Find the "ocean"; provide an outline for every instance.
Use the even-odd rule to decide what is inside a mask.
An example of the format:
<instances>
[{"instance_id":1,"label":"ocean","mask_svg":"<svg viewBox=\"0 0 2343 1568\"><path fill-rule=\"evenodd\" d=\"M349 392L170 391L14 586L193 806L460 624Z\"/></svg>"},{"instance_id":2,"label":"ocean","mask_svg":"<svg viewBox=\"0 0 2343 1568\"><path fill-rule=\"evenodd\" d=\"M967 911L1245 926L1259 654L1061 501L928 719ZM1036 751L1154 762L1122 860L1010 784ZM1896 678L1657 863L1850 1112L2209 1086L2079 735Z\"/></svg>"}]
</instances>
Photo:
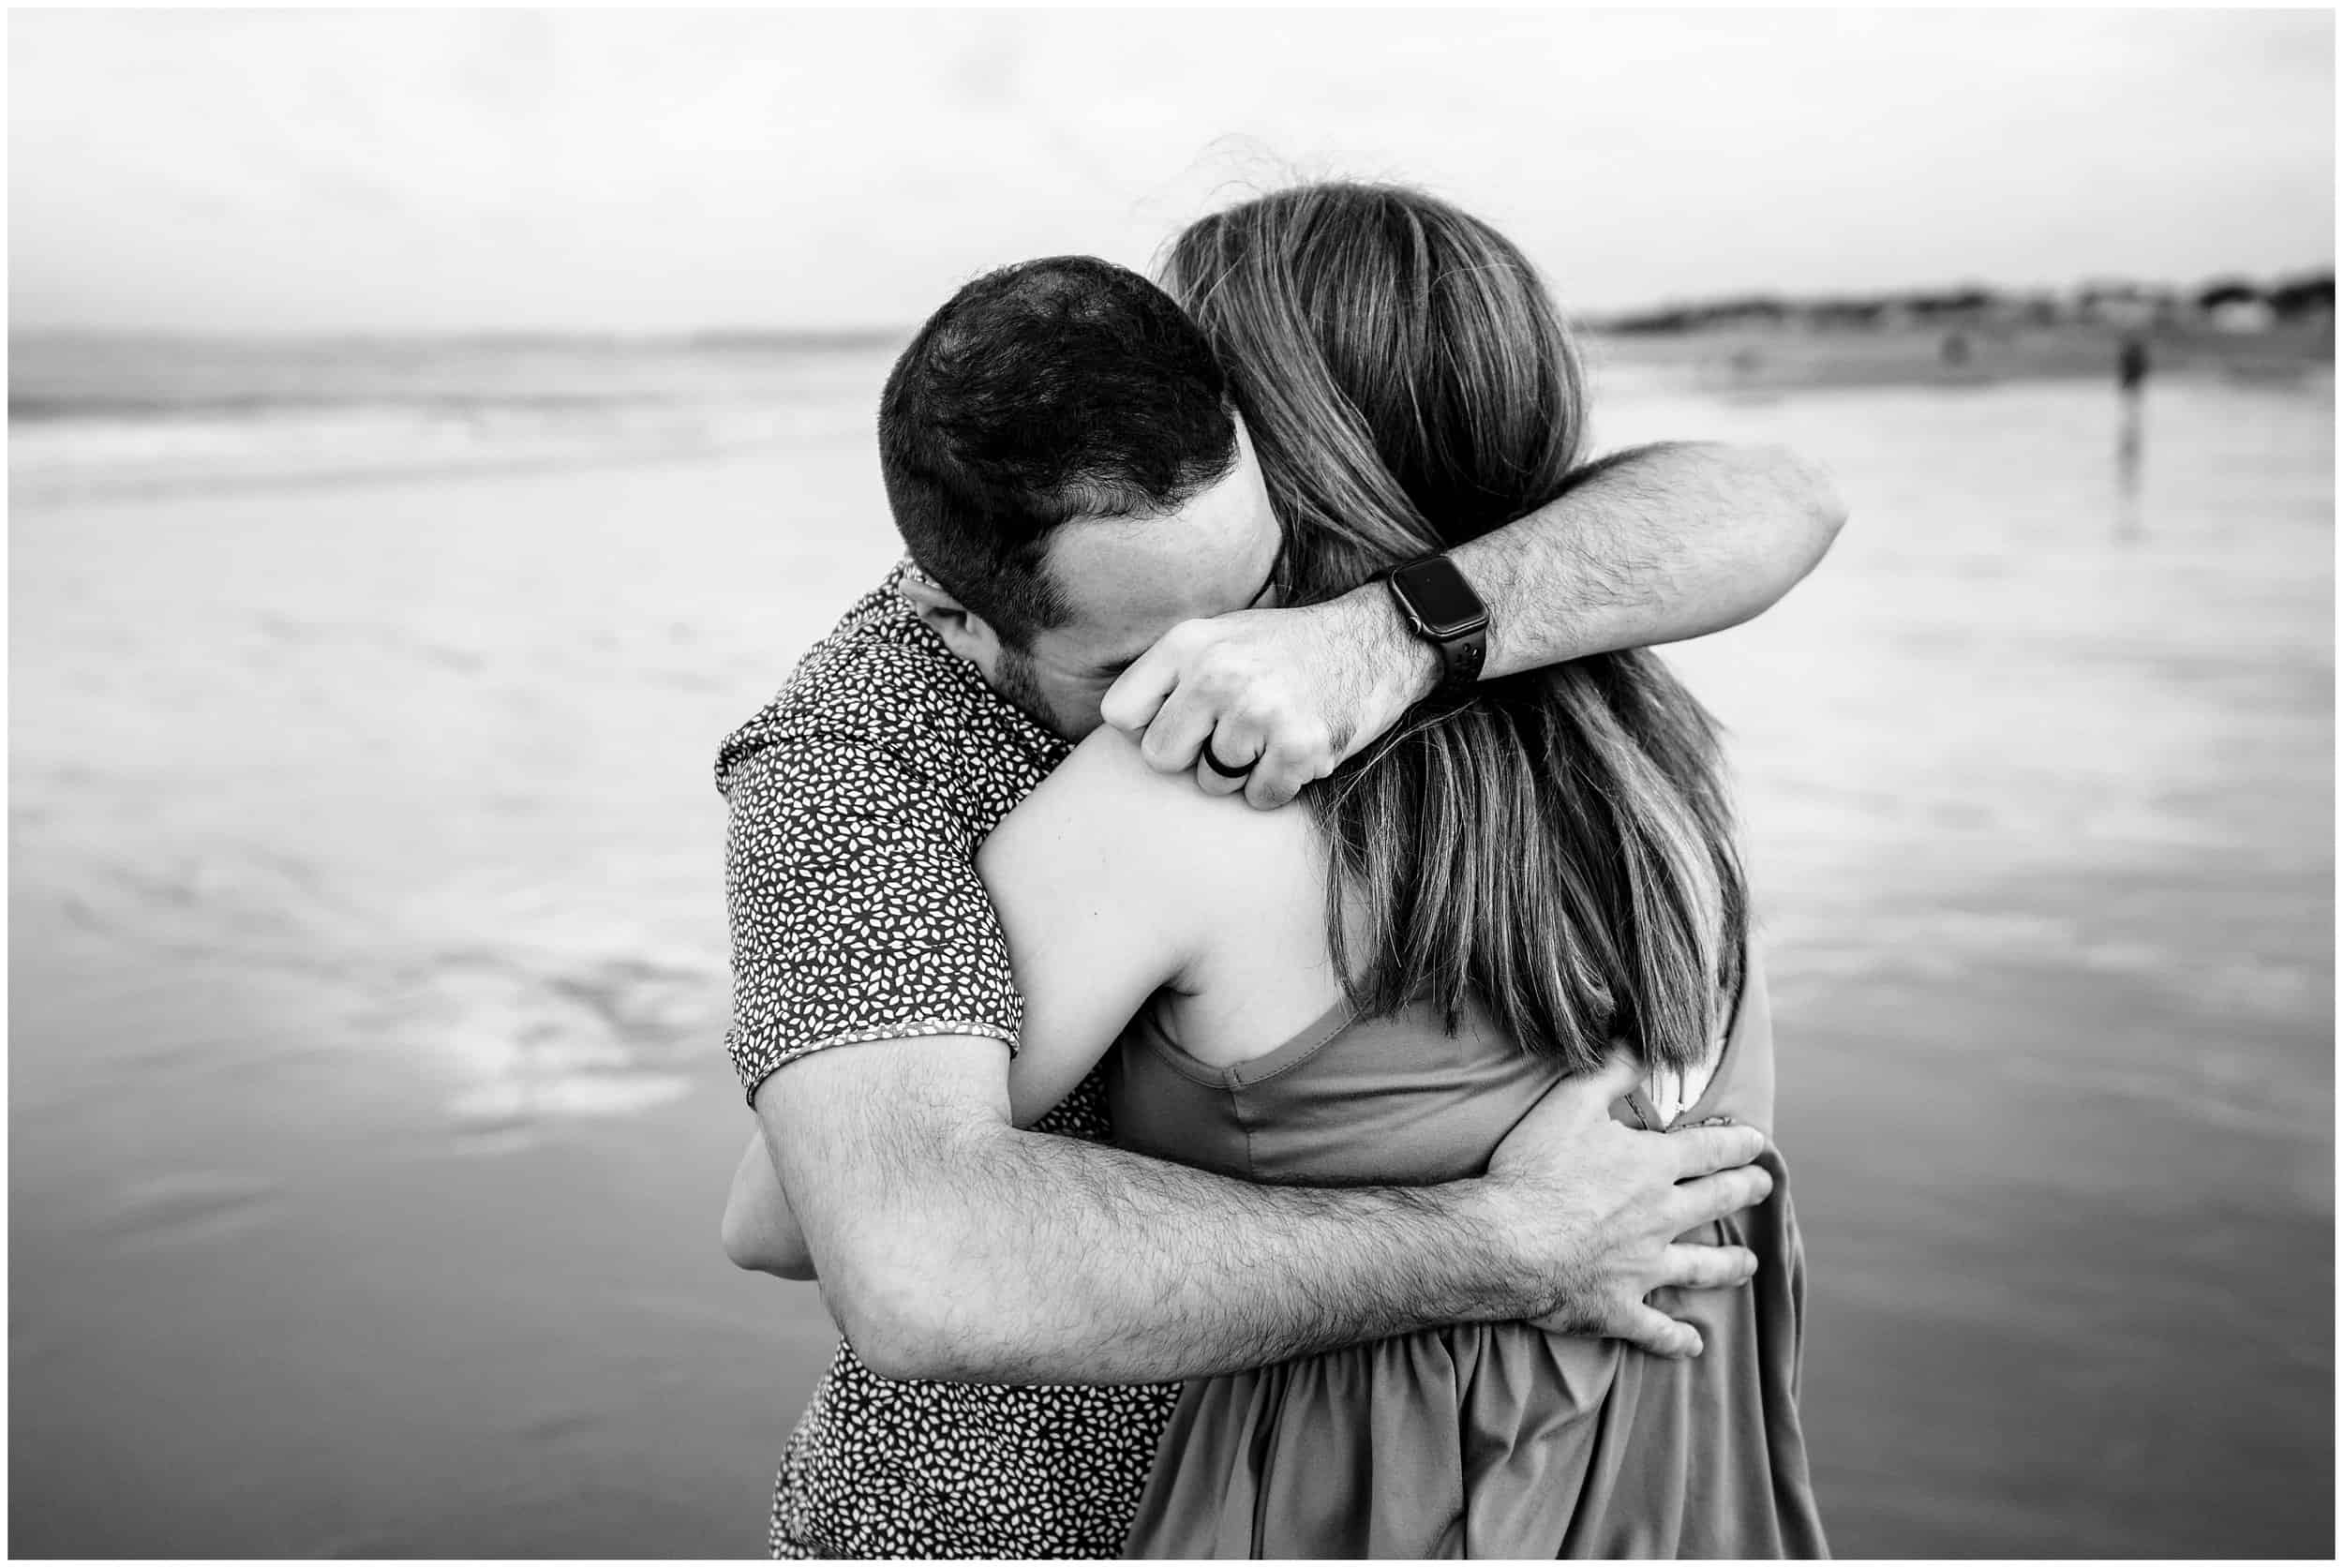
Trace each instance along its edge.
<instances>
[{"instance_id":1,"label":"ocean","mask_svg":"<svg viewBox=\"0 0 2343 1568\"><path fill-rule=\"evenodd\" d=\"M885 341L741 337L688 342L16 340L10 365L10 1546L19 1556L731 1556L760 1551L772 1463L835 1338L813 1289L732 1271L715 1241L724 1186L751 1125L721 1048L727 1000L715 746L895 554L870 440ZM2115 394L2099 379L1735 390L1609 347L1597 380L1598 438L1787 441L1834 466L1855 515L1832 558L1768 617L1668 655L1731 728L1780 1036L1781 1122L1813 1269L1804 1407L1832 1544L1844 1556L2330 1556L2334 1531L2334 396L2332 372L2155 381L2136 471L2118 464Z\"/></svg>"}]
</instances>

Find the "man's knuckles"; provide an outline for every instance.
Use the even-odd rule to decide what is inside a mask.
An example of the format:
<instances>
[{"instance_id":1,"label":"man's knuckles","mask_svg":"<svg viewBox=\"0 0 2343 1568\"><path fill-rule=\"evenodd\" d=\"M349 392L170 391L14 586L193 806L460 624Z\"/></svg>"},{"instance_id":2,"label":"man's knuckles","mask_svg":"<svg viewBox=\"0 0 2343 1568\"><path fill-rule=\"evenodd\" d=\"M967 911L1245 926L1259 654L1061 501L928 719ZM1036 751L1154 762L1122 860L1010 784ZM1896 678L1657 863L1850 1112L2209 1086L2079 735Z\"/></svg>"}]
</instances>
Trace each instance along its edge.
<instances>
[{"instance_id":1,"label":"man's knuckles","mask_svg":"<svg viewBox=\"0 0 2343 1568\"><path fill-rule=\"evenodd\" d=\"M1183 770L1196 755L1193 746L1184 746L1170 726L1158 722L1150 725L1141 739L1140 750L1142 760L1157 770Z\"/></svg>"},{"instance_id":2,"label":"man's knuckles","mask_svg":"<svg viewBox=\"0 0 2343 1568\"><path fill-rule=\"evenodd\" d=\"M1261 671L1247 658L1221 653L1210 653L1200 658L1191 665L1186 678L1200 694L1224 707L1243 704L1254 694L1261 680Z\"/></svg>"},{"instance_id":3,"label":"man's knuckles","mask_svg":"<svg viewBox=\"0 0 2343 1568\"><path fill-rule=\"evenodd\" d=\"M1188 620L1176 623L1160 637L1155 647L1161 651L1175 655L1192 655L1214 641L1216 635L1210 620Z\"/></svg>"},{"instance_id":4,"label":"man's knuckles","mask_svg":"<svg viewBox=\"0 0 2343 1568\"><path fill-rule=\"evenodd\" d=\"M1187 666L1201 678L1220 681L1244 689L1278 690L1291 683L1294 675L1290 663L1277 657L1274 649L1263 649L1250 644L1222 640L1192 651Z\"/></svg>"}]
</instances>

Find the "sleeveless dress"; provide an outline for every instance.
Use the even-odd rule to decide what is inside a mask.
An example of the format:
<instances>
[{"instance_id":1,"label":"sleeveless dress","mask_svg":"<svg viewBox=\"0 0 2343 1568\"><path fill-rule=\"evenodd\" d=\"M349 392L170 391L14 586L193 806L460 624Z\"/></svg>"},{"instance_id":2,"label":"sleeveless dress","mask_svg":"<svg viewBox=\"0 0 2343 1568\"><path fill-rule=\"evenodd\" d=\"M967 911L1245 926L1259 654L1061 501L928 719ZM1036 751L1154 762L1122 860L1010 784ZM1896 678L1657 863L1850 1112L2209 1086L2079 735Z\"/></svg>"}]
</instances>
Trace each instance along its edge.
<instances>
[{"instance_id":1,"label":"sleeveless dress","mask_svg":"<svg viewBox=\"0 0 2343 1568\"><path fill-rule=\"evenodd\" d=\"M1449 1326L1185 1385L1125 1546L1126 1556L1158 1558L1618 1558L1827 1557L1812 1487L1797 1405L1804 1293L1803 1257L1783 1160L1770 1145L1760 1160L1775 1180L1767 1202L1680 1238L1751 1247L1761 1267L1748 1288L1654 1293L1654 1306L1699 1327L1706 1349L1691 1362L1664 1361L1615 1341L1555 1336L1517 1322ZM1474 1011L1451 1038L1429 1008L1356 1023L1341 1008L1260 1058L1224 1068L1187 1056L1150 1022L1136 1022L1108 1058L1106 1086L1117 1142L1135 1151L1260 1183L1428 1185L1480 1174L1505 1134L1560 1076L1554 1063L1523 1051ZM1772 1127L1772 1030L1763 978L1753 961L1734 1021L1705 1088L1675 1126L1730 1121ZM1637 1091L1611 1113L1627 1125L1662 1126L1647 1092Z\"/></svg>"}]
</instances>

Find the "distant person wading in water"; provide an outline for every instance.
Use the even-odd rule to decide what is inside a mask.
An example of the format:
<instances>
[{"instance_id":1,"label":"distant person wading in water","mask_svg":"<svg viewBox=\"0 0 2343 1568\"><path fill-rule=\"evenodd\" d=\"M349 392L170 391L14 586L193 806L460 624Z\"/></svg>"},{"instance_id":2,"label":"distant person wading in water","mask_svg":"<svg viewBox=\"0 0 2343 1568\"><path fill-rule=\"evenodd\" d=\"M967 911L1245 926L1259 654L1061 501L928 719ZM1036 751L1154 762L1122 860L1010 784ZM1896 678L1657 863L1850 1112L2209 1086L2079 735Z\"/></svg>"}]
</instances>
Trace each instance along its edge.
<instances>
[{"instance_id":1,"label":"distant person wading in water","mask_svg":"<svg viewBox=\"0 0 2343 1568\"><path fill-rule=\"evenodd\" d=\"M2119 485L2127 502L2137 496L2142 451L2142 406L2144 388L2150 370L2150 356L2144 338L2135 335L2126 336L2118 357L2117 373L2121 410L2117 451ZM2137 531L2138 522L2127 512L2125 532Z\"/></svg>"}]
</instances>

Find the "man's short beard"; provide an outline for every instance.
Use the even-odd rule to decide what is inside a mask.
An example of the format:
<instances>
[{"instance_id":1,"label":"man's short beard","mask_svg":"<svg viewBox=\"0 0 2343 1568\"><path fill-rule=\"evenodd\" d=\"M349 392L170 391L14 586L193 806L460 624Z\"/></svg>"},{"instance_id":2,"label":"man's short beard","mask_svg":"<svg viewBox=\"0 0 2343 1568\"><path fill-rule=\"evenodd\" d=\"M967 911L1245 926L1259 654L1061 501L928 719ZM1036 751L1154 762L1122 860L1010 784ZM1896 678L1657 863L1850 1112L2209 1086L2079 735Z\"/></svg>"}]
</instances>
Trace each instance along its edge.
<instances>
[{"instance_id":1,"label":"man's short beard","mask_svg":"<svg viewBox=\"0 0 2343 1568\"><path fill-rule=\"evenodd\" d=\"M1063 736L1059 723L1040 687L1030 652L1003 642L995 661L994 684L1000 696L1052 734Z\"/></svg>"}]
</instances>

